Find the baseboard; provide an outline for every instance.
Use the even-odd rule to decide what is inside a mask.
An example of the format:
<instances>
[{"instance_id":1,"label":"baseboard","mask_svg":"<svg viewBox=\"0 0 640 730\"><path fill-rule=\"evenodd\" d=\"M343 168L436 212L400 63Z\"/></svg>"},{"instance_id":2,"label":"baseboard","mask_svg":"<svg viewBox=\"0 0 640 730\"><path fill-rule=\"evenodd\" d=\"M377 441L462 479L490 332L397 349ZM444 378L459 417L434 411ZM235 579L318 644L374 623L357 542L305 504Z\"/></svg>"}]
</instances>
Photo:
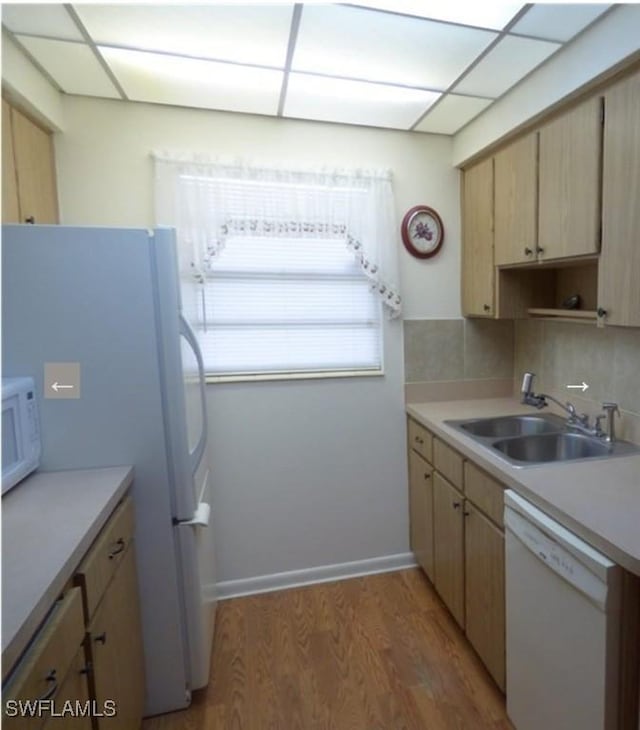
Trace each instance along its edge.
<instances>
[{"instance_id":1,"label":"baseboard","mask_svg":"<svg viewBox=\"0 0 640 730\"><path fill-rule=\"evenodd\" d=\"M224 581L217 584L216 589L218 600L223 600L236 597L268 592L318 583L328 582L372 574L389 572L417 566L413 553L403 553L394 555L337 564L321 566L305 569L272 574L243 579Z\"/></svg>"}]
</instances>

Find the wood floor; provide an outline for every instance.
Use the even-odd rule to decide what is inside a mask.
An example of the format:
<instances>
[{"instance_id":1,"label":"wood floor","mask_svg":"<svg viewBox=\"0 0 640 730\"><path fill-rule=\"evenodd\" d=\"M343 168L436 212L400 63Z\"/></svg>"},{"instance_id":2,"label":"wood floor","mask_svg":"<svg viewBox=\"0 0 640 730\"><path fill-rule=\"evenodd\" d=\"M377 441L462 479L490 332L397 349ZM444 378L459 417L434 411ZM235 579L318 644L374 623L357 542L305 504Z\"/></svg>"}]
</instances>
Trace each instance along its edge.
<instances>
[{"instance_id":1,"label":"wood floor","mask_svg":"<svg viewBox=\"0 0 640 730\"><path fill-rule=\"evenodd\" d=\"M212 679L208 687L194 694L194 702L188 710L145 720L143 730L457 730L510 729L503 698L422 573L414 569L224 601L219 603L212 659Z\"/></svg>"}]
</instances>

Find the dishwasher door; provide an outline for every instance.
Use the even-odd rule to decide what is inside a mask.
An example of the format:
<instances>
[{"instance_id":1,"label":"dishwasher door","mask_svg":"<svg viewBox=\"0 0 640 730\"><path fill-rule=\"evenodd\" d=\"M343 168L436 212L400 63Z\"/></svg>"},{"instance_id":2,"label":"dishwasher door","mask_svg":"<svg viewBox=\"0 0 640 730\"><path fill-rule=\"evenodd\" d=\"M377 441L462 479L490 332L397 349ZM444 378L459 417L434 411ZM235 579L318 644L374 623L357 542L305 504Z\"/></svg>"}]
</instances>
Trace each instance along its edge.
<instances>
[{"instance_id":1,"label":"dishwasher door","mask_svg":"<svg viewBox=\"0 0 640 730\"><path fill-rule=\"evenodd\" d=\"M618 703L619 625L622 569L509 489L505 494L506 568L506 687L508 715L518 730L612 730L617 726Z\"/></svg>"}]
</instances>

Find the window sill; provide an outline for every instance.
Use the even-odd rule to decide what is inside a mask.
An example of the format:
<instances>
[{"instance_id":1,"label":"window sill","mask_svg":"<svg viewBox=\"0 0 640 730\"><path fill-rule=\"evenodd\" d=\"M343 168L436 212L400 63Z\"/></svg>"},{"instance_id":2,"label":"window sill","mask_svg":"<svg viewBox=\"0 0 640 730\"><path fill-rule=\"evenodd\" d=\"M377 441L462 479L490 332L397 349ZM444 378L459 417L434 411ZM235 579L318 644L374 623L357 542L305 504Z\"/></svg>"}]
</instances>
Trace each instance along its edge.
<instances>
[{"instance_id":1,"label":"window sill","mask_svg":"<svg viewBox=\"0 0 640 730\"><path fill-rule=\"evenodd\" d=\"M311 380L345 378L380 377L384 375L384 370L379 370L328 371L308 372L288 372L228 375L215 375L207 374L204 380L208 384L247 382L288 381L295 380Z\"/></svg>"}]
</instances>

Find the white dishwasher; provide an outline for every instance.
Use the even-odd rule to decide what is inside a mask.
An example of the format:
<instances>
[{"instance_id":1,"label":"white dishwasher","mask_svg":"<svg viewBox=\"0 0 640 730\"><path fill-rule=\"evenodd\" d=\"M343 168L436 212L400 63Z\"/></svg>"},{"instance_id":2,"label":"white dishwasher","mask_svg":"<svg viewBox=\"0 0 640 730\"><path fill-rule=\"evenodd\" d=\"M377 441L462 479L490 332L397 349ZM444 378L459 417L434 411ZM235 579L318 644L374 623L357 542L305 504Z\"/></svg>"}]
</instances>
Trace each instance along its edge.
<instances>
[{"instance_id":1,"label":"white dishwasher","mask_svg":"<svg viewBox=\"0 0 640 730\"><path fill-rule=\"evenodd\" d=\"M617 725L621 568L511 490L505 491L506 576L506 679L507 713L518 730L611 730Z\"/></svg>"}]
</instances>

